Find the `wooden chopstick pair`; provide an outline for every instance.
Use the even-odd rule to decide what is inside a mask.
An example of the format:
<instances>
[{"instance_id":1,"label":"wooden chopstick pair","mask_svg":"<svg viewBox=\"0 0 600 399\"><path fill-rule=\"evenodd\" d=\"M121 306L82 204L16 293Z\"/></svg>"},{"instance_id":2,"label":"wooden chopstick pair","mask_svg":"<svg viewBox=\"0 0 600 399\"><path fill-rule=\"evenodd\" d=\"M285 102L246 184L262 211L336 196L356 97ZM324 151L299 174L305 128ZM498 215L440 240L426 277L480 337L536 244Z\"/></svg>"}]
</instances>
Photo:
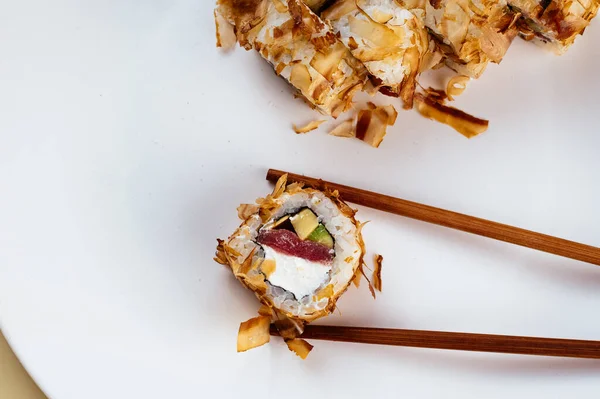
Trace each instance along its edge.
<instances>
[{"instance_id":1,"label":"wooden chopstick pair","mask_svg":"<svg viewBox=\"0 0 600 399\"><path fill-rule=\"evenodd\" d=\"M307 325L301 338L372 344L503 353L548 356L600 359L600 341L545 338L416 330ZM267 173L266 179L274 183L283 175L287 173L289 182L299 182L321 190L337 190L342 198L346 201L391 213L487 237L593 264L600 265L600 248L587 245L543 234L413 202L377 193L278 170L270 169ZM277 335L277 331L271 330L272 335Z\"/></svg>"}]
</instances>

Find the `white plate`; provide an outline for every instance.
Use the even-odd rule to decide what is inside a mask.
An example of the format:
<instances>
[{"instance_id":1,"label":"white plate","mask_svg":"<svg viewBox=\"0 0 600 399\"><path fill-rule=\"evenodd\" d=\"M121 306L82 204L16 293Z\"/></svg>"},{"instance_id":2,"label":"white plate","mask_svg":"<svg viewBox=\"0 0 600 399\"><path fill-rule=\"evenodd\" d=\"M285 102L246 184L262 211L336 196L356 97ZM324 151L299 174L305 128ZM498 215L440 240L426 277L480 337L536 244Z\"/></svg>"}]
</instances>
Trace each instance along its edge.
<instances>
[{"instance_id":1,"label":"white plate","mask_svg":"<svg viewBox=\"0 0 600 399\"><path fill-rule=\"evenodd\" d=\"M212 257L217 237L226 237L238 224L235 207L271 190L263 175L269 166L309 174L600 246L600 151L599 113L600 27L597 20L565 56L557 57L518 40L500 66L493 66L456 101L459 107L491 120L490 131L472 141L413 112L403 112L378 151L356 140L333 138L320 131L298 137L291 130L291 122L304 123L316 117L256 54L239 49L228 56L215 50L211 0L79 1L16 1L1 7L0 18L0 319L4 332L28 370L49 396L56 399L131 398L273 397L302 398L315 397L498 398L598 397L599 362L314 342L315 350L303 362L279 342L242 354L234 352L239 323L255 315L258 304ZM340 304L341 312L323 323L591 339L600 339L600 271L597 267L361 208L358 216L372 221L364 231L370 253L384 254L383 293L374 302L365 287L347 292Z\"/></svg>"}]
</instances>

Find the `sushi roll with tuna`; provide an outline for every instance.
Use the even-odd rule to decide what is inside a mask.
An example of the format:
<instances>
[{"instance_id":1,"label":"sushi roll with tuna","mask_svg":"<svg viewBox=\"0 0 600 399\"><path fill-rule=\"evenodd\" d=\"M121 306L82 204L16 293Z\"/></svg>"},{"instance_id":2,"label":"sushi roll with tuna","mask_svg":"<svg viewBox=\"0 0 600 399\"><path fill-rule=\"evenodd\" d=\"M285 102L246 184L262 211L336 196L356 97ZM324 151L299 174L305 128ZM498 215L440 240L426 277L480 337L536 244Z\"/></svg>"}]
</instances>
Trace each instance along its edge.
<instances>
[{"instance_id":1,"label":"sushi roll with tuna","mask_svg":"<svg viewBox=\"0 0 600 399\"><path fill-rule=\"evenodd\" d=\"M354 217L355 211L338 198L337 194L307 188L295 183L286 187L286 175L277 184L272 194L252 205L241 205L237 212L244 222L225 242L220 239L215 260L229 267L236 278L247 288L251 289L263 305L260 312L267 327L272 320L285 338L292 339L300 335L306 323L330 314L335 308L338 299L361 273L364 253L364 246L361 233L361 226Z\"/></svg>"}]
</instances>

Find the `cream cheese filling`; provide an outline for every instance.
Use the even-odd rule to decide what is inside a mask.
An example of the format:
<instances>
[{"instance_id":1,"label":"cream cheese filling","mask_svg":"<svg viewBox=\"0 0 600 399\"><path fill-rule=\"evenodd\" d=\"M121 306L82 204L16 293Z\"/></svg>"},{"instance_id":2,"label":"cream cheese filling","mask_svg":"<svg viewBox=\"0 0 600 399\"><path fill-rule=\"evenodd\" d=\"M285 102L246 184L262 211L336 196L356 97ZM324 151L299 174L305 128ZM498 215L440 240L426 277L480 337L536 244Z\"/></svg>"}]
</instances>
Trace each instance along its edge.
<instances>
[{"instance_id":1,"label":"cream cheese filling","mask_svg":"<svg viewBox=\"0 0 600 399\"><path fill-rule=\"evenodd\" d=\"M328 279L332 266L327 264L309 261L305 259L281 253L266 245L262 245L265 255L265 263L270 264L269 271L267 278L271 285L280 287L293 294L298 300L303 297L312 294Z\"/></svg>"}]
</instances>

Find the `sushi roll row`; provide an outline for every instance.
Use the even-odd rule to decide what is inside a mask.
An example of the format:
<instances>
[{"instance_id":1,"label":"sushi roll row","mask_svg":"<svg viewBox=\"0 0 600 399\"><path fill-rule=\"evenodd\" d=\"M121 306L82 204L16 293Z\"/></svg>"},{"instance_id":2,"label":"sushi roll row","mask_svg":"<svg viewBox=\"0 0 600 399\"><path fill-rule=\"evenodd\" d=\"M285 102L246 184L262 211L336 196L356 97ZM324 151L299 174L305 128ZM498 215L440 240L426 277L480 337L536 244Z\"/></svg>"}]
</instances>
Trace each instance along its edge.
<instances>
[{"instance_id":1,"label":"sushi roll row","mask_svg":"<svg viewBox=\"0 0 600 399\"><path fill-rule=\"evenodd\" d=\"M405 109L412 109L419 93L429 95L424 87L417 93L420 73L444 64L458 73L463 84L471 78L479 78L489 63L500 63L517 34L550 45L559 53L563 52L585 28L598 11L600 0L227 0L218 0L215 15L217 26L217 45L225 47L225 38L231 38L247 50L254 49L273 66L276 73L285 79L317 110L335 118L352 108L354 95L362 90L372 94L378 92L401 99ZM439 103L434 113L441 115L435 120L442 121L457 117L443 103ZM347 137L360 137L351 129L345 129L352 123L347 120L330 132ZM314 121L305 129L296 129L297 134L313 130L323 121ZM468 136L488 128L482 119L476 130L469 129ZM458 92L454 90L443 97L451 100ZM426 102L420 101L419 112L423 113Z\"/></svg>"}]
</instances>

